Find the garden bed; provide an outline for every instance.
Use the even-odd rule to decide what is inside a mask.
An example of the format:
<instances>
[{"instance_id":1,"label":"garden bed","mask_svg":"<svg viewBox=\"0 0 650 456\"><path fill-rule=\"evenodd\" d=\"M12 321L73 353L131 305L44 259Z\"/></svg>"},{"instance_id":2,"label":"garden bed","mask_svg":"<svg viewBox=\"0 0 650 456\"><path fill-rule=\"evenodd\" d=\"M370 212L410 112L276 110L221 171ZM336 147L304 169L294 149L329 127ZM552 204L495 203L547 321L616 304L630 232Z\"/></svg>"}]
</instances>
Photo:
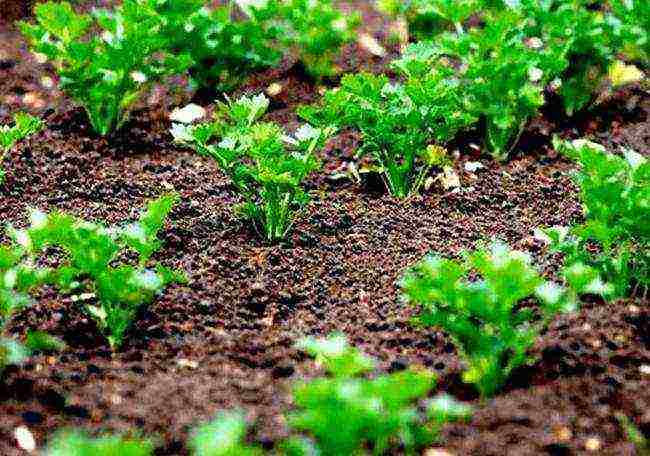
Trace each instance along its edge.
<instances>
[{"instance_id":1,"label":"garden bed","mask_svg":"<svg viewBox=\"0 0 650 456\"><path fill-rule=\"evenodd\" d=\"M27 207L65 210L88 219L116 223L135 218L147 200L172 189L181 196L161 237L165 247L155 255L163 264L187 271L189 285L173 285L144 310L119 351L113 353L78 303L50 288L39 293L35 305L19 313L10 329L18 337L28 329L40 329L63 339L68 346L63 352L32 356L24 366L6 369L0 391L0 453L9 456L25 454L15 445L14 428L27 425L41 447L55 430L69 427L121 432L136 429L159 440L158 454L185 454L188 430L223 409L242 408L255 425L252 438L268 447L286 434L282 414L290 405L290 388L295 379L314 377L313 362L293 347L300 337L342 331L353 344L380 361L380 371L391 371L424 364L438 375L438 388L476 407L471 422L445 426L440 448L457 455L594 454L621 455L635 452L614 414L628 415L646 435L650 432L650 315L648 298L630 298L608 304L596 298L584 304L577 313L558 317L533 348L539 362L516 372L498 396L482 403L472 388L460 381L461 364L453 345L443 332L410 325L415 309L399 301L395 283L406 268L430 251L450 257L495 236L532 255L550 277L560 264L533 237L534 227L566 225L581 219L581 205L569 174L574 165L554 152L550 144L551 131L568 138L589 137L607 146L626 146L646 155L650 152L650 99L645 92L631 88L569 123L557 119L550 108L524 132L519 154L503 166L475 152L472 138L461 138L455 168L462 186L447 191L437 182L421 195L398 201L371 184L361 185L337 176L352 159L359 137L349 131L337 135L322 154L323 172L307 181L313 199L287 240L268 247L253 229L233 216L231 206L238 196L213 161L174 144L169 132L169 110L190 101L190 92L171 93L158 88L119 133L102 139L91 132L82 109L75 108L42 77L55 77L49 66L36 63L12 25L0 24L0 124L8 122L12 113L23 109L45 116L47 129L10 153L11 169L0 191L0 221L25 226ZM317 100L318 88L289 61L283 67L258 74L236 93L257 93L278 82L283 89L272 98L269 118L293 130L297 125L295 106ZM346 50L341 67L380 71L391 56L379 60L354 44ZM363 31L385 39L386 22L362 1L353 7L364 11ZM464 166L478 161L483 167L469 173ZM194 100L209 108L210 99Z\"/></svg>"}]
</instances>

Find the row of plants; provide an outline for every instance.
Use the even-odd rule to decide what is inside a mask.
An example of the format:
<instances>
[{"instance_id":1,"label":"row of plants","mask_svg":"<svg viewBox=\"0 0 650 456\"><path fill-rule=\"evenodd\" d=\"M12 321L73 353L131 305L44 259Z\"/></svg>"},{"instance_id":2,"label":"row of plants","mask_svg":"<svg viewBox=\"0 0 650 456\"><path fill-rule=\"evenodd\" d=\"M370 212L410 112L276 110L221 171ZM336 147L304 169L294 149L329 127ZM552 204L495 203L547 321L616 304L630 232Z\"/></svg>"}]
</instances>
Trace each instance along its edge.
<instances>
[{"instance_id":1,"label":"row of plants","mask_svg":"<svg viewBox=\"0 0 650 456\"><path fill-rule=\"evenodd\" d=\"M219 104L213 123L187 128L177 125L171 130L176 140L193 145L200 153L215 158L221 169L228 174L245 201L237 211L255 221L271 243L286 237L297 209L304 206L307 198L299 183L318 166L314 154L337 130L351 128L360 131L362 140L357 156L373 159L390 193L401 198L421 191L432 168L450 164L444 149L460 134L477 128L484 133L486 147L496 159L506 159L531 118L545 102L545 92L553 91L563 99L568 113L573 113L593 101L598 88L607 74L616 85L641 78L639 71L616 60L623 52L647 65L647 36L638 18L644 7L640 2L613 2L594 9L589 1L572 0L499 2L429 0L402 4L409 11L435 16L437 27L429 26L428 40L410 45L392 67L398 79L364 73L344 76L339 87L328 91L317 105L300 107L297 113L308 122L291 139L280 127L259 121L269 104L262 95ZM322 42L308 37L306 30L331 38L328 45L309 52L323 65L331 65L331 54L350 38L351 27L338 26L338 35L327 28L341 19L331 4L308 2L299 7L290 2L257 2L243 6L245 20L232 20L234 4L215 10L204 9L200 0L179 2L128 0L113 11L97 10L90 16L76 14L68 3L46 3L35 7L37 25L20 24L34 50L47 56L59 69L63 89L85 106L92 124L104 135L120 124L145 85L192 65L195 73L205 73L206 60L231 67L218 72L245 76L249 71L231 62L236 49L253 58L255 45L241 41L242 37L255 41L254 31L227 32L207 40L209 28L252 27L259 32L275 29L281 37L291 37L303 51L309 48L303 41ZM316 21L328 27L303 29L298 25ZM224 54L207 56L205 46L217 49ZM382 3L380 7L390 12L394 9ZM210 77L196 76L206 84ZM274 37L266 45L278 42Z\"/></svg>"},{"instance_id":2,"label":"row of plants","mask_svg":"<svg viewBox=\"0 0 650 456\"><path fill-rule=\"evenodd\" d=\"M192 432L188 445L193 455L200 456L256 455L269 454L297 456L356 454L383 454L391 448L402 448L405 454L411 454L438 442L440 429L445 423L468 419L471 408L446 395L428 398L436 383L434 374L424 369L412 368L388 374L370 375L375 370L375 361L348 344L343 335L333 335L325 339L305 338L296 345L299 349L315 357L327 376L299 382L292 387L294 410L285 415L290 436L277 443L273 451L265 452L259 447L246 442L247 426L244 414L240 411L222 412L211 422L198 427ZM112 455L153 455L154 441L135 437L122 437L110 436L91 438L77 432L63 432L53 439L46 454L51 456Z\"/></svg>"},{"instance_id":3,"label":"row of plants","mask_svg":"<svg viewBox=\"0 0 650 456\"><path fill-rule=\"evenodd\" d=\"M124 332L141 304L151 299L152 293L142 297L145 286L140 278L149 277L152 292L156 292L172 281L183 281L182 275L157 266L155 274L142 269L160 246L156 236L177 197L168 196L152 202L140 221L123 229L110 229L55 213L48 216L36 211L31 214L32 227L25 231L7 230L14 244L3 247L4 295L4 314L8 316L25 303L24 292L44 283L54 283L66 291L83 286L83 279L92 279L100 306L86 306L115 348L120 345ZM569 142L555 140L555 148L580 165L575 177L583 204L585 221L573 227L538 228L536 236L547 243L551 251L561 253L565 261L564 276L575 296L587 292L614 299L650 287L650 230L645 222L650 215L650 165L646 157L627 149L622 156L609 153L600 145L584 140ZM296 210L307 202L308 196L301 186L302 181L316 166L314 148L322 146L330 131L304 126L290 137L278 125L258 121L269 104L264 95L220 104L215 122L176 129L176 139L193 144L199 152L215 159L221 168L231 179L245 201L233 209L263 229L268 240L276 240L285 236L295 218ZM425 261L421 266L431 274L453 274L440 280L447 285L456 282L472 269L482 272L476 257L470 256L463 262L436 272L439 259ZM48 244L63 248L71 263L53 271L35 268L35 259ZM515 300L494 291L488 293L502 305L512 307L536 290L538 279L531 280L528 287L522 286ZM108 267L124 248L132 249L139 254L138 270L130 266ZM138 276L134 290L112 291L112 281ZM446 306L462 306L452 300Z\"/></svg>"},{"instance_id":4,"label":"row of plants","mask_svg":"<svg viewBox=\"0 0 650 456\"><path fill-rule=\"evenodd\" d=\"M363 133L361 152L370 154L385 172L387 189L401 198L421 188L431 166L443 166L448 158L440 146L484 114L469 111L466 95L471 92L450 62L449 45L463 41L464 55L484 47L482 62L495 62L504 51L504 61L513 61L513 55L525 56L527 64L538 65L541 58L561 62L577 52L573 47L578 40L568 25L587 14L590 22L614 24L612 17L605 21L600 10L588 9L583 2L562 2L554 6L519 2L497 8L481 2L468 2L468 9L452 22L454 31L440 30L435 41L415 44L394 66L405 79L396 83L381 75L360 74L344 76L339 89L329 91L319 106L303 106L298 113L320 127L304 124L291 136L276 124L260 121L270 102L263 94L218 104L213 122L192 126L174 125L172 132L175 139L214 159L222 171L229 176L244 202L233 209L262 230L267 240L274 243L287 235L298 211L309 201L301 182L318 167L315 153L338 128L353 126ZM624 296L631 288L648 287L648 231L643 222L648 206L648 166L644 157L627 150L624 158L608 153L600 146L586 142L572 144L557 142L556 147L582 166L576 182L581 186L587 221L578 227L539 230L539 236L551 243L551 248L564 254L569 269L582 265L602 281L604 296ZM52 57L63 48L74 54L91 52L95 38L81 44L77 39L87 36L91 18L74 13L69 4L44 3L36 8L39 26L22 25ZM114 41L131 27L140 34L145 27L134 27L138 18L155 17L160 28L179 23L179 8L188 4L125 2L115 12L95 11L93 16L106 29L100 41L126 53L125 43ZM86 264L76 274L102 280L112 277L102 272L120 251L118 239L131 239L125 246L139 251L141 268L154 250L145 255L137 248L153 249L152 242L173 202L167 197L149 209L161 211L157 223L144 232L140 247L126 234L117 235L98 226L92 232L102 240L93 241L107 250L97 252L102 261L97 270L88 270ZM88 307L106 333L112 346L120 346L123 333L139 305L126 312L119 306L116 312L106 301L129 301L125 296L112 296L105 291L102 307ZM6 151L19 140L44 128L41 120L18 113L14 127L1 127L0 139ZM78 282L71 272L56 280L57 274L36 270L40 282L57 280L63 290ZM173 280L180 281L180 275L160 270L157 291ZM52 224L65 223L69 230L77 229L72 217L53 215ZM466 31L466 21L479 14L486 23ZM548 44L528 46L533 34L547 37ZM89 252L71 241L61 246L74 258L74 249ZM17 266L23 255L34 252L24 251L7 263L7 269ZM479 81L504 80L508 77L491 78L477 74ZM125 277L133 274L133 269L116 269ZM165 49L155 38L150 49ZM90 235L69 234L70 239L84 239ZM460 65L467 70L472 67L468 60ZM560 24L566 26L563 35L558 32ZM505 93L493 87L489 93ZM521 45L538 57L525 53ZM566 61L557 68L567 70ZM511 111L495 109L500 115ZM514 33L510 40L503 35Z\"/></svg>"},{"instance_id":5,"label":"row of plants","mask_svg":"<svg viewBox=\"0 0 650 456\"><path fill-rule=\"evenodd\" d=\"M441 329L450 335L466 368L462 379L474 385L483 399L496 395L516 369L536 361L529 353L540 334L559 313L576 311L582 294L592 294L608 300L649 288L650 234L644 221L650 216L650 164L645 157L628 150L621 156L608 153L602 146L583 140L556 143L556 147L581 165L575 175L584 207L584 221L576 226L539 229L536 235L554 251L562 253L564 264L560 273L562 285L541 278L528 255L499 242L461 254L461 261L430 255L407 270L398 284L402 301L420 308L415 324ZM61 214L31 213L31 226L24 230L7 230L14 243L1 249L2 307L6 319L29 303L28 292L43 284L52 284L64 291L86 292L83 306L116 349L137 312L170 282L184 280L182 274L162 268L143 269L160 245L157 234L177 197L168 196L152 202L137 223L110 229ZM375 363L347 345L342 335L325 340L303 340L298 347L315 356L328 373L328 377L301 384L294 389L294 402L298 410L289 414L289 428L302 434L277 444L276 454L352 454L370 449L379 455L396 445L410 452L431 444L440 426L449 419L466 416L467 409L446 398L428 402L425 415L414 403L427 397L434 384L430 372L413 370L368 378L359 375L373 371ZM246 426L241 414L224 414L216 421L197 430L191 444L197 454L261 454L261 449L245 444ZM78 433L65 433L53 439L51 454L104 454L115 449L149 455L154 450L151 441L117 437L89 438ZM222 107L228 119L224 141L237 144L252 141L247 132L264 107L263 98L241 100ZM55 270L35 266L47 246L59 246L68 257ZM4 338L5 363L14 363L27 353L13 339ZM124 247L134 250L138 257L137 266L113 263ZM242 186L257 185L255 168L245 167L232 175L242 175ZM312 131L303 138L307 145L321 139L321 134ZM204 141L205 153L230 163L219 150L211 151ZM267 130L278 127L267 123L254 138L267 138ZM207 129L203 138L210 138L216 131ZM277 181L264 179L276 190Z\"/></svg>"},{"instance_id":6,"label":"row of plants","mask_svg":"<svg viewBox=\"0 0 650 456\"><path fill-rule=\"evenodd\" d=\"M317 106L302 107L299 111L300 116L317 126L330 125L358 130L363 137L359 154L369 156L384 174L387 189L398 198L417 192L420 187L420 173L431 165L427 145L447 146L460 134L475 131L482 135L485 148L496 160L506 160L519 140L530 119L536 115L549 98L560 98L569 117L597 102L606 79L613 87L641 79L643 74L635 67L626 65L617 59L625 57L647 67L648 51L647 1L599 2L601 8L594 8L593 2L576 0L531 1L467 0L456 1L424 0L408 2L381 2L382 9L403 15L414 24L425 22L426 37L407 46L400 58L391 64L397 80L365 73L344 76L340 87L328 91Z\"/></svg>"},{"instance_id":7,"label":"row of plants","mask_svg":"<svg viewBox=\"0 0 650 456\"><path fill-rule=\"evenodd\" d=\"M279 64L282 56L288 53L296 54L308 73L318 80L336 73L334 60L344 45L354 39L359 18L356 14L344 15L334 6L332 0L267 0L260 2L241 2L229 0L219 7L209 8L205 0L125 0L113 9L95 9L89 14L78 14L68 2L50 2L37 4L34 9L36 23L20 22L19 27L31 45L32 50L54 65L59 77L60 88L86 110L93 129L101 135L106 135L122 126L127 119L129 111L149 86L173 75L189 74L196 86L224 91L232 89L254 70Z\"/></svg>"},{"instance_id":8,"label":"row of plants","mask_svg":"<svg viewBox=\"0 0 650 456\"><path fill-rule=\"evenodd\" d=\"M621 55L648 66L648 6L641 0L610 0L595 8L589 0L517 1L485 0L422 0L409 2L380 2L380 9L406 17L413 23L427 22L426 33L415 34L425 40L409 45L401 58L392 65L400 80L396 85L385 78L363 74L344 79L341 88L326 94L320 109L306 109L300 114L312 121L361 130L365 140L362 150L370 154L386 172L389 189L400 197L418 188L413 182L404 189L401 180L416 181L412 163L431 141L444 146L460 131L478 126L484 133L486 147L495 158L506 159L527 123L543 104L545 91L556 93L562 100L569 116L595 102L597 90L615 68L614 85L640 77L632 69L622 72L616 62ZM89 15L76 13L69 3L46 3L35 6L36 24L19 23L33 50L52 62L60 76L60 88L85 108L95 131L105 136L125 122L129 110L148 86L170 75L189 73L198 86L229 91L252 71L277 64L284 53L297 53L309 73L319 79L337 73L333 61L343 45L354 40L358 15L344 15L328 0L267 0L260 2L233 2L210 10L203 0L127 0L113 10L96 9ZM375 120L378 116L390 120L377 126ZM397 138L395 148L385 142Z\"/></svg>"}]
</instances>

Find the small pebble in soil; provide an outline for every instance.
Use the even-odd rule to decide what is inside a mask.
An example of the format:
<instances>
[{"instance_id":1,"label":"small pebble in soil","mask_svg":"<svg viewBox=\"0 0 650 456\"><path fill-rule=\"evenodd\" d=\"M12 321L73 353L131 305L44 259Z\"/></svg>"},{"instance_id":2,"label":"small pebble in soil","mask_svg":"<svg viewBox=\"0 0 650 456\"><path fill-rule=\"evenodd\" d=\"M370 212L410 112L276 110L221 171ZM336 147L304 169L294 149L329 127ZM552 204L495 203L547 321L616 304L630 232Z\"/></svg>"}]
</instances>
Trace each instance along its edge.
<instances>
[{"instance_id":1,"label":"small pebble in soil","mask_svg":"<svg viewBox=\"0 0 650 456\"><path fill-rule=\"evenodd\" d=\"M466 162L464 165L465 172L474 173L480 169L484 168L483 164L479 162Z\"/></svg>"},{"instance_id":2,"label":"small pebble in soil","mask_svg":"<svg viewBox=\"0 0 650 456\"><path fill-rule=\"evenodd\" d=\"M378 42L376 38L366 33L361 33L358 40L360 47L361 47L370 53L378 57L384 57L387 52L385 48Z\"/></svg>"},{"instance_id":3,"label":"small pebble in soil","mask_svg":"<svg viewBox=\"0 0 650 456\"><path fill-rule=\"evenodd\" d=\"M52 78L48 76L43 76L41 79L41 85L46 88L49 89L50 89L54 86L54 82Z\"/></svg>"},{"instance_id":4,"label":"small pebble in soil","mask_svg":"<svg viewBox=\"0 0 650 456\"><path fill-rule=\"evenodd\" d=\"M177 360L177 365L182 368L185 367L190 369L194 369L198 368L199 363L195 361L182 358Z\"/></svg>"},{"instance_id":5,"label":"small pebble in soil","mask_svg":"<svg viewBox=\"0 0 650 456\"><path fill-rule=\"evenodd\" d=\"M585 449L588 451L593 451L591 452L599 451L601 447L601 443L599 439L594 437L590 437L592 438L588 438L585 442Z\"/></svg>"},{"instance_id":6,"label":"small pebble in soil","mask_svg":"<svg viewBox=\"0 0 650 456\"><path fill-rule=\"evenodd\" d=\"M18 426L14 431L14 436L17 442L18 447L28 452L34 452L36 448L36 443L34 438L32 434L29 429L25 426Z\"/></svg>"},{"instance_id":7,"label":"small pebble in soil","mask_svg":"<svg viewBox=\"0 0 650 456\"><path fill-rule=\"evenodd\" d=\"M276 96L282 92L283 87L280 83L274 82L267 87L266 92L269 96L273 97Z\"/></svg>"},{"instance_id":8,"label":"small pebble in soil","mask_svg":"<svg viewBox=\"0 0 650 456\"><path fill-rule=\"evenodd\" d=\"M205 109L195 104L191 103L186 106L182 108L175 108L172 112L169 117L172 121L181 123L185 124L189 124L195 121L204 117L206 113Z\"/></svg>"},{"instance_id":9,"label":"small pebble in soil","mask_svg":"<svg viewBox=\"0 0 650 456\"><path fill-rule=\"evenodd\" d=\"M573 436L572 430L565 426L558 426L554 428L554 435L556 439L560 442L566 442L570 441Z\"/></svg>"},{"instance_id":10,"label":"small pebble in soil","mask_svg":"<svg viewBox=\"0 0 650 456\"><path fill-rule=\"evenodd\" d=\"M430 448L432 449L428 449L424 452L424 456L453 456L453 453L450 452L444 449L438 449Z\"/></svg>"}]
</instances>

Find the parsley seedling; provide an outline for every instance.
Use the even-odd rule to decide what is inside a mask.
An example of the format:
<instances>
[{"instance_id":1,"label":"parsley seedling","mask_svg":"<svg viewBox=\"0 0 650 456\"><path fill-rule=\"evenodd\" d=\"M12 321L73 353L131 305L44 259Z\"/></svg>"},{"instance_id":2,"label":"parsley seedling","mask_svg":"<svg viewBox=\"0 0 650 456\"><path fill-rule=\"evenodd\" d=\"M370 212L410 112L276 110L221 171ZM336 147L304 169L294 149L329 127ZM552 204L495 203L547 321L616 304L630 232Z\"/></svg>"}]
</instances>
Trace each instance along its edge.
<instances>
[{"instance_id":1,"label":"parsley seedling","mask_svg":"<svg viewBox=\"0 0 650 456\"><path fill-rule=\"evenodd\" d=\"M39 118L23 113L18 113L14 115L14 125L11 127L7 125L0 126L0 185L4 180L5 176L5 172L2 166L2 161L9 150L18 142L38 132L44 128L44 124Z\"/></svg>"},{"instance_id":2,"label":"parsley seedling","mask_svg":"<svg viewBox=\"0 0 650 456\"><path fill-rule=\"evenodd\" d=\"M123 227L108 228L100 224L80 220L70 215L54 212L47 214L34 210L31 215L31 224L26 230L18 230L10 227L8 233L14 242L2 252L9 271L5 273L3 297L9 308L17 308L25 304L25 292L37 285L50 283L67 292L77 292L86 291L94 299L84 304L84 308L95 321L113 348L118 348L123 342L125 333L136 317L138 310L148 303L170 283L186 281L182 274L157 264L147 269L151 254L161 248L157 235L177 198L174 194L151 202L138 221ZM64 258L56 268L40 270L34 268L39 256L47 253L49 247L56 247L63 252ZM129 247L138 254L138 265L118 261L118 257Z\"/></svg>"},{"instance_id":3,"label":"parsley seedling","mask_svg":"<svg viewBox=\"0 0 650 456\"><path fill-rule=\"evenodd\" d=\"M213 123L188 127L181 132L176 128L175 133L191 143L199 153L214 158L221 170L228 175L244 201L236 209L237 213L263 229L265 237L269 242L277 242L287 235L295 219L297 211L305 206L309 199L301 184L308 175L317 168L316 149L321 147L330 134L330 129L320 129L305 125L299 128L293 136L287 135L277 124L258 121L265 112L270 101L263 95L252 97L242 97L238 100L220 104Z\"/></svg>"},{"instance_id":4,"label":"parsley seedling","mask_svg":"<svg viewBox=\"0 0 650 456\"><path fill-rule=\"evenodd\" d=\"M362 145L359 153L369 155L381 169L386 186L393 196L402 198L419 191L430 168L441 165L441 155L434 152L439 149L429 147L433 141L443 145L452 139L457 132L472 123L475 119L463 109L463 98L456 85L445 80L443 74L430 74L421 78L410 78L403 83L392 83L387 77L363 73L355 75L347 75L343 77L340 88L328 91L319 105L301 107L298 114L315 125L358 129L362 135Z\"/></svg>"},{"instance_id":5,"label":"parsley seedling","mask_svg":"<svg viewBox=\"0 0 650 456\"><path fill-rule=\"evenodd\" d=\"M449 333L467 367L463 375L464 380L475 385L482 397L492 396L502 387L514 369L533 360L527 353L539 334L557 313L574 310L576 306L575 295L553 283L544 281L530 263L530 258L524 253L512 250L504 244L495 241L489 249L465 253L463 261L457 261L430 255L408 270L400 284L403 297L408 303L418 306L421 312L416 321L421 325L438 327ZM538 318L533 308L522 306L522 300L535 296L540 304ZM479 276L475 281L469 278L474 272Z\"/></svg>"},{"instance_id":6,"label":"parsley seedling","mask_svg":"<svg viewBox=\"0 0 650 456\"><path fill-rule=\"evenodd\" d=\"M59 75L61 89L85 108L94 131L101 135L105 135L119 128L127 120L129 111L149 85L166 77L184 72L191 62L187 55L175 55L169 52L171 44L164 32L165 19L156 10L157 0L125 0L113 10L95 8L90 15L76 13L68 2L55 3L49 2L37 4L34 9L36 24L20 22L20 29L29 41L33 51L42 54L53 63Z\"/></svg>"},{"instance_id":7,"label":"parsley seedling","mask_svg":"<svg viewBox=\"0 0 650 456\"><path fill-rule=\"evenodd\" d=\"M552 250L564 253L567 271L588 269L596 272L596 276L579 291L604 295L608 297L618 297L627 295L633 287L647 290L650 285L650 227L647 222L650 218L650 164L647 158L630 150L626 150L623 157L609 153L601 145L583 140L564 142L555 139L555 146L561 153L578 162L580 168L575 174L575 180L579 187L585 218L584 222L570 228L558 227L538 231L536 235L550 244Z\"/></svg>"}]
</instances>

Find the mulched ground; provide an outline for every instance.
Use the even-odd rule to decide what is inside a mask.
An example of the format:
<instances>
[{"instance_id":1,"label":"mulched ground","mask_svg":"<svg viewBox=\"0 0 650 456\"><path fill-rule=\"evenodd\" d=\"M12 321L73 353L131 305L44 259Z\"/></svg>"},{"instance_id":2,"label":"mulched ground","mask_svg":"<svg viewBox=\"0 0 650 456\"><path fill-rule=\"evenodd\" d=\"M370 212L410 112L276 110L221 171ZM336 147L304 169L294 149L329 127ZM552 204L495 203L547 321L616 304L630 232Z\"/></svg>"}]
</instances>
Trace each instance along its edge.
<instances>
[{"instance_id":1,"label":"mulched ground","mask_svg":"<svg viewBox=\"0 0 650 456\"><path fill-rule=\"evenodd\" d=\"M324 171L307 182L314 200L287 241L278 246L265 246L255 232L232 216L230 206L238 197L213 162L171 144L168 110L191 100L188 92L156 89L126 127L115 136L104 140L92 135L83 113L58 93L51 67L36 63L13 28L0 22L0 122L6 122L14 111L24 109L47 116L48 129L11 152L4 163L9 177L0 190L0 220L24 226L28 207L66 210L83 217L117 224L134 218L148 199L173 189L182 196L162 237L166 243L157 257L164 263L187 271L191 284L171 287L140 316L123 349L113 355L77 303L48 289L42 292L34 306L18 314L10 330L20 337L28 329L41 329L64 339L69 347L61 353L35 355L23 367L6 369L0 390L0 455L21 455L12 434L16 426L27 425L42 446L56 429L79 426L94 432L136 430L159 439L158 455L186 454L187 430L223 409L241 407L254 422L253 438L269 447L286 432L281 413L288 409L292 381L318 374L311 361L292 347L299 337L343 331L355 345L379 359L381 372L424 364L439 375L439 388L473 403L477 410L469 424L446 426L441 447L455 455L634 454L614 416L619 411L630 417L646 435L650 434L650 378L641 367L650 365L650 313L647 299L631 299L608 305L598 302L585 303L578 313L558 318L533 348L540 361L519 371L496 398L481 404L471 389L460 381L461 364L448 337L441 332L414 328L409 322L414 310L399 302L395 284L404 269L430 251L451 256L495 236L532 253L549 276L557 269L557 258L547 257L532 236L534 227L572 223L582 215L569 174L573 166L548 149L549 133L556 131L569 138L585 135L613 147L626 146L646 154L650 151L649 96L637 88L626 91L592 112L570 122L555 118L554 108L534 122L522 141L523 152L503 167L472 153L471 138L460 138L457 168L463 187L450 193L436 184L422 196L398 202L375 188L333 178L352 158L358 139L352 132L338 135L323 154ZM318 89L288 60L281 68L258 75L238 92L259 92L275 81L283 85L282 93L274 97L269 118L295 128L294 106L316 100ZM390 56L382 61L351 45L340 62L342 68L380 71ZM364 12L364 29L386 43L388 26L364 1L349 6ZM464 162L478 160L486 166L475 173L464 172Z\"/></svg>"}]
</instances>

